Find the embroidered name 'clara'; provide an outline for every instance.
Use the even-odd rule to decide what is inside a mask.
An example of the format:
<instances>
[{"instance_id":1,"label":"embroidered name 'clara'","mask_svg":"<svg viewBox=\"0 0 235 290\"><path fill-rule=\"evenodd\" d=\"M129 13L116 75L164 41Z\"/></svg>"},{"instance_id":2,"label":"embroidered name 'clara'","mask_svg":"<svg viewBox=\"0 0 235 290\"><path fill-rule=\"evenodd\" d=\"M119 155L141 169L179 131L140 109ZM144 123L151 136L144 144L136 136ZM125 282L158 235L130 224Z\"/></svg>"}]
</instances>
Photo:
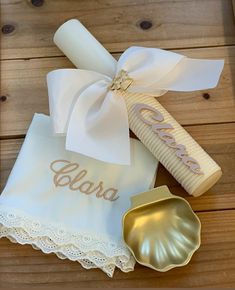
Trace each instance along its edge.
<instances>
[{"instance_id":1,"label":"embroidered name 'clara'","mask_svg":"<svg viewBox=\"0 0 235 290\"><path fill-rule=\"evenodd\" d=\"M176 150L175 155L182 160L183 163L194 173L199 174L203 174L200 167L199 163L193 158L189 156L184 145L180 144L177 144L175 139L173 135L170 133L163 130L172 129L170 130L174 129L172 125L167 123L162 123L164 120L164 116L156 109L151 107L151 106L141 103L139 103L134 105L134 110L137 115L138 118L148 125L151 126L152 131L158 135L160 139L164 141L168 147L170 147ZM151 118L154 122L148 120L143 116L142 111L148 111L150 111L148 112L154 113L151 117ZM158 123L156 123L157 120Z\"/></svg>"},{"instance_id":2,"label":"embroidered name 'clara'","mask_svg":"<svg viewBox=\"0 0 235 290\"><path fill-rule=\"evenodd\" d=\"M88 172L85 169L79 170L79 164L75 163L65 160L55 160L50 164L50 168L55 174L53 180L56 187L59 186L61 187L68 186L70 190L75 191L80 191L80 192L88 195L93 193L98 198L102 198L109 201L114 201L119 198L118 194L118 190L114 188L109 188L105 190L103 186L103 181L100 181L97 186L96 184L88 180L84 180L84 179Z\"/></svg>"}]
</instances>

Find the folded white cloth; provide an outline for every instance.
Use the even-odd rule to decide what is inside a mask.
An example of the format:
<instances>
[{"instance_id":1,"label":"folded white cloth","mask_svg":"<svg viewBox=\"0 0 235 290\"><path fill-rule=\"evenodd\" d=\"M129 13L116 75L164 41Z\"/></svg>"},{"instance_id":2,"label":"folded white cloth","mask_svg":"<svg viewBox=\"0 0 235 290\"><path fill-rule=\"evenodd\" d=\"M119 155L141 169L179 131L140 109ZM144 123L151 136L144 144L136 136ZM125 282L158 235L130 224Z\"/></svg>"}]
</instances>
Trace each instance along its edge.
<instances>
[{"instance_id":1,"label":"folded white cloth","mask_svg":"<svg viewBox=\"0 0 235 290\"><path fill-rule=\"evenodd\" d=\"M72 152L65 150L65 137L53 137L51 121L49 117L41 114L35 114L16 162L10 175L6 186L0 198L0 236L22 244L31 244L35 249L40 249L45 253L55 253L58 257L80 262L84 268L100 268L111 277L116 266L125 272L133 270L135 261L122 240L122 217L124 213L130 206L130 196L137 193L147 190L153 186L155 179L155 174L158 162L151 154L139 141L131 139L131 166L117 165L106 163Z\"/></svg>"}]
</instances>

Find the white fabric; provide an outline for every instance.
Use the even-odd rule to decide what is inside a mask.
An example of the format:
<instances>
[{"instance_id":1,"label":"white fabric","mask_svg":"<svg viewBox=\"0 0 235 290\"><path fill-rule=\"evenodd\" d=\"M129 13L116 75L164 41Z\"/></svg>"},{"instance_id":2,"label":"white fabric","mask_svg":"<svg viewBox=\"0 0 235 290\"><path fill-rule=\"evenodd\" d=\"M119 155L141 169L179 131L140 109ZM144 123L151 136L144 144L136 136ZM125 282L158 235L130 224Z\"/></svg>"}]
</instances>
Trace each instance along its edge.
<instances>
[{"instance_id":1,"label":"white fabric","mask_svg":"<svg viewBox=\"0 0 235 290\"><path fill-rule=\"evenodd\" d=\"M0 198L0 237L6 237L22 244L30 244L46 253L55 253L61 258L67 258L71 260L80 262L84 268L100 268L111 277L116 266L125 272L133 270L135 262L122 239L122 226L121 222L123 213L130 207L130 196L137 193L148 190L154 184L157 161L145 147L139 141L131 139L131 166L112 165L75 153L65 150L65 137L53 137L52 128L49 117L41 114L35 114L22 147L4 190ZM83 170L88 170L85 176L72 186L88 181L96 185L102 182L104 189L114 188L118 190L117 195L119 199L112 201L96 196L96 192L89 194L82 193L81 189L71 190L69 187L77 174ZM56 172L60 169L62 164L68 164L68 162L79 164L78 171L66 172L67 177L55 179ZM56 160L65 160L54 163L51 170L50 164Z\"/></svg>"},{"instance_id":2,"label":"white fabric","mask_svg":"<svg viewBox=\"0 0 235 290\"><path fill-rule=\"evenodd\" d=\"M117 95L115 91L109 91L108 87L112 81L110 77L91 71L76 69L60 69L49 73L47 79L50 107L50 111L53 122L54 133L60 133L67 134L66 141L66 149L73 151L107 162L119 164L130 164L130 150L128 117L124 98ZM116 76L122 70L126 71L133 82L128 89L129 92L147 93L151 97L156 97L165 93L169 90L178 91L192 91L212 88L216 86L223 67L223 60L211 60L191 59L179 54L154 48L135 47L131 47L122 54L117 64Z\"/></svg>"}]
</instances>

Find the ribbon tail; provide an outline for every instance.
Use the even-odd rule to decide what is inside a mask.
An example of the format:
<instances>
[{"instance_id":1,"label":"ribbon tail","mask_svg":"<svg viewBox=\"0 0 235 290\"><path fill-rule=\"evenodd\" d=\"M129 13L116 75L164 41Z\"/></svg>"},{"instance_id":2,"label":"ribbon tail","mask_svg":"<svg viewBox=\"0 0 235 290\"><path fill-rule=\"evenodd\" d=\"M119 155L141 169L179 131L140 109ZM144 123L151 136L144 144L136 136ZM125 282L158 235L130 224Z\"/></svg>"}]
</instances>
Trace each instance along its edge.
<instances>
[{"instance_id":1,"label":"ribbon tail","mask_svg":"<svg viewBox=\"0 0 235 290\"><path fill-rule=\"evenodd\" d=\"M67 132L66 145L66 149L72 151L106 162L125 165L130 165L130 143L128 118L126 106L124 98L112 92L107 92L107 82L100 81L92 85L82 92L74 106L73 110L70 117Z\"/></svg>"},{"instance_id":2,"label":"ribbon tail","mask_svg":"<svg viewBox=\"0 0 235 290\"><path fill-rule=\"evenodd\" d=\"M184 57L177 66L170 72L157 84L159 88L172 91L180 91L184 92L215 88L217 86L224 64L224 60L211 60L193 59Z\"/></svg>"}]
</instances>

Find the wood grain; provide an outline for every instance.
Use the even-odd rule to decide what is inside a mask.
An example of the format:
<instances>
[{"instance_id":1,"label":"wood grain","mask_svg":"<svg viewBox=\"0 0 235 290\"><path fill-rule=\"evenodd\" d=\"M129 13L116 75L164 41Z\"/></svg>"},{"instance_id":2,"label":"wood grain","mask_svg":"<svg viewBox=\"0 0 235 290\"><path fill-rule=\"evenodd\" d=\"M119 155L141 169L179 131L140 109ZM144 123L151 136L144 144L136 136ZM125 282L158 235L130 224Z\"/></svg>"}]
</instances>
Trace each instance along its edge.
<instances>
[{"instance_id":1,"label":"wood grain","mask_svg":"<svg viewBox=\"0 0 235 290\"><path fill-rule=\"evenodd\" d=\"M202 245L187 266L162 273L137 265L135 271L127 274L117 270L112 280L99 270L84 270L78 263L67 260L60 260L54 255L46 255L26 245L13 244L4 238L0 240L0 288L34 286L51 287L161 287L235 287L235 132L235 22L234 14L235 0L90 0L56 0L46 0L41 7L34 6L31 0L1 0L1 23L2 27L1 50L1 93L0 114L0 155L0 186L3 188L21 147L24 135L35 112L48 113L48 100L46 84L46 73L54 69L73 66L53 44L52 38L57 27L67 20L73 18L79 18L110 52L116 57L129 46L136 45L172 49L191 57L198 58L225 59L225 67L218 87L214 89L189 93L168 93L158 99L161 103L189 132L220 165L223 171L223 175L219 182L205 194L198 198L190 197L162 166L159 167L156 185L168 184L172 192L186 198L198 214L202 222ZM142 29L140 23L148 20L149 29ZM5 24L14 30L10 33L3 33ZM203 98L204 93L209 93L209 98Z\"/></svg>"},{"instance_id":2,"label":"wood grain","mask_svg":"<svg viewBox=\"0 0 235 290\"><path fill-rule=\"evenodd\" d=\"M235 0L232 0L233 10L234 18L235 16Z\"/></svg>"},{"instance_id":3,"label":"wood grain","mask_svg":"<svg viewBox=\"0 0 235 290\"><path fill-rule=\"evenodd\" d=\"M191 261L187 266L180 268L176 268L168 272L162 273L137 265L134 272L122 273L117 269L112 280L99 270L84 270L78 263L65 260L60 260L53 255L46 255L38 251L33 250L30 246L23 246L16 244L12 244L5 238L0 240L0 282L2 287L27 287L38 286L57 287L61 286L66 287L93 287L98 288L113 287L152 287L156 288L165 287L214 287L231 287L235 285L235 210L229 210L227 211L198 213L198 215L202 223L202 244L200 248L194 255Z\"/></svg>"},{"instance_id":4,"label":"wood grain","mask_svg":"<svg viewBox=\"0 0 235 290\"><path fill-rule=\"evenodd\" d=\"M205 194L197 198L189 196L168 172L160 165L157 178L156 186L165 184L169 186L173 193L180 195L187 199L196 211L227 209L235 208L234 180L235 162L230 161L235 159L235 123L229 124L220 124L197 126L190 126L185 129L193 136L221 167L223 171L223 176L217 184ZM9 139L7 140L1 140L0 144L1 149L0 153L1 165L1 187L3 188L24 139Z\"/></svg>"},{"instance_id":5,"label":"wood grain","mask_svg":"<svg viewBox=\"0 0 235 290\"><path fill-rule=\"evenodd\" d=\"M121 0L117 1L113 0L106 0L100 1L92 0L88 1L84 0L79 1L73 0L68 1L64 0L47 0L42 7L36 7L26 0L2 0L2 21L3 25L8 24L14 25L15 29L12 33L3 35L2 40L2 52L1 56L3 59L41 57L56 56L63 54L53 45L52 38L55 31L64 21L72 18L76 18L80 19L97 39L111 52L120 52L132 45L149 46L167 48L173 48L196 47L226 45L235 44L235 34L232 5L231 0L155 0ZM140 23L145 20L152 22L152 27L146 30L140 29Z\"/></svg>"},{"instance_id":6,"label":"wood grain","mask_svg":"<svg viewBox=\"0 0 235 290\"><path fill-rule=\"evenodd\" d=\"M39 112L48 113L48 99L46 83L46 75L49 71L59 68L73 67L71 63L64 57L59 58L48 58L24 60L18 60L2 61L2 65L1 94L7 96L7 100L1 104L1 136L18 135L25 134L34 113ZM160 102L182 125L226 122L231 122L235 121L235 109L234 105L235 95L234 91L235 85L235 46L229 47L183 50L179 52L191 57L200 58L225 59L225 67L219 84L214 90L198 91L187 93L179 93L171 92L159 98ZM204 99L202 95L207 91L210 95L210 99Z\"/></svg>"}]
</instances>

